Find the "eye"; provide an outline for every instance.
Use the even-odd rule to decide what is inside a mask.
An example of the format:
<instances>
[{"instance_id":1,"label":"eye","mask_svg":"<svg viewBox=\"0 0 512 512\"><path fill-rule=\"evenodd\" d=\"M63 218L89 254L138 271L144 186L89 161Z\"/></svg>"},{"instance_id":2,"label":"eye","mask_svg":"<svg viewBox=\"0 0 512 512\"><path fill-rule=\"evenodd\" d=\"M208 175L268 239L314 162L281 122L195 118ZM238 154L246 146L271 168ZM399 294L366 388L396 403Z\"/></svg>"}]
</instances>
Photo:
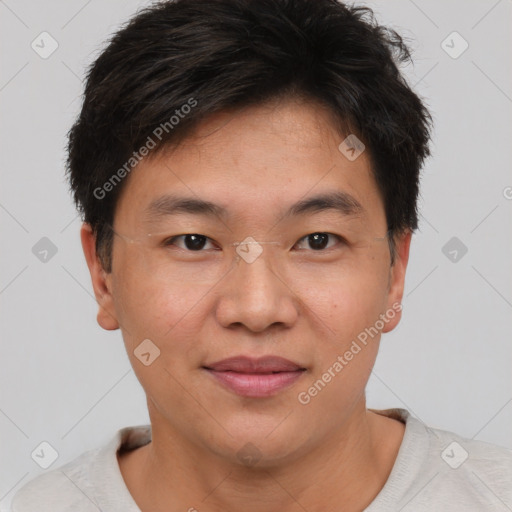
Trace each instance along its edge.
<instances>
[{"instance_id":1,"label":"eye","mask_svg":"<svg viewBox=\"0 0 512 512\"><path fill-rule=\"evenodd\" d=\"M212 244L209 238L203 235L197 234L186 234L182 235L175 236L165 240L162 245L166 247L168 246L175 245L182 249L190 251L199 252L209 243ZM182 242L182 244L176 243L178 241Z\"/></svg>"},{"instance_id":2,"label":"eye","mask_svg":"<svg viewBox=\"0 0 512 512\"><path fill-rule=\"evenodd\" d=\"M304 241L309 244L309 247L315 251L321 251L327 248L331 248L333 244L329 245L329 237L337 239L340 242L345 242L340 236L329 233L318 232L307 235L298 241L297 246L304 242Z\"/></svg>"}]
</instances>

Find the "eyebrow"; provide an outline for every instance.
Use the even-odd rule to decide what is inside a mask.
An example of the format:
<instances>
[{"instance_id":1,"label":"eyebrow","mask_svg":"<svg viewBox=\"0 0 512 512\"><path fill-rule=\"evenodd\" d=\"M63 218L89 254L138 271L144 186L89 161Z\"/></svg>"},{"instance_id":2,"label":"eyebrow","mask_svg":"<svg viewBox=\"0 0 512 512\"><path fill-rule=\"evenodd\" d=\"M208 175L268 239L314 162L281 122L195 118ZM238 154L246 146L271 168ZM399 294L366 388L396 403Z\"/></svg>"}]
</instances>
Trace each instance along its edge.
<instances>
[{"instance_id":1,"label":"eyebrow","mask_svg":"<svg viewBox=\"0 0 512 512\"><path fill-rule=\"evenodd\" d=\"M224 207L209 201L191 197L185 197L170 195L164 195L152 201L144 210L145 216L148 221L158 220L163 217L182 214L189 214L224 218L228 217L228 210ZM335 211L345 216L357 216L364 212L364 208L356 198L346 192L337 191L328 193L319 194L299 201L290 206L281 217L285 218L328 211Z\"/></svg>"}]
</instances>

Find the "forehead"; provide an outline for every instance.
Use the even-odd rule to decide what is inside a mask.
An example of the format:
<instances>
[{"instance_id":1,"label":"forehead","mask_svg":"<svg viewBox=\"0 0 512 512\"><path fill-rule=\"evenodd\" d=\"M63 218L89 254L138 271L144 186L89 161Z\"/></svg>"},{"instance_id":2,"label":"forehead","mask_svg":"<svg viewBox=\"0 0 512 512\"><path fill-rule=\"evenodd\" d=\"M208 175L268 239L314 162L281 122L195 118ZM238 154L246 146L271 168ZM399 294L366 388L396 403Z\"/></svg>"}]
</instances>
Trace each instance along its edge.
<instances>
[{"instance_id":1,"label":"forehead","mask_svg":"<svg viewBox=\"0 0 512 512\"><path fill-rule=\"evenodd\" d=\"M176 146L169 146L155 157L142 160L132 172L125 186L116 211L116 221L134 223L151 216L156 217L177 206L182 213L200 210L214 214L240 218L249 213L252 220L269 220L276 215L314 213L314 205L304 206L306 201L325 200L327 195L338 210L378 217L384 214L383 206L370 165L370 157L364 151L356 160L350 161L338 148L346 137L336 130L327 111L317 104L289 101L290 102L253 107L230 113L224 112L213 116L198 126L194 133Z\"/></svg>"}]
</instances>

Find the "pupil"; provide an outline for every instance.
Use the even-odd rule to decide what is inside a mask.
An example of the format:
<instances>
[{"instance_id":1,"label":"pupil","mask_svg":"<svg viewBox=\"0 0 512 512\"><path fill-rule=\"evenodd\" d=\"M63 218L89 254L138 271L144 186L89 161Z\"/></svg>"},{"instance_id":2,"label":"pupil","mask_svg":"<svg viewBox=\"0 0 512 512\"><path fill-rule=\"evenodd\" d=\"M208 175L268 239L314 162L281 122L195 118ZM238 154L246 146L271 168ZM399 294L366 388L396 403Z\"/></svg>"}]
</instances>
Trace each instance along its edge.
<instances>
[{"instance_id":1,"label":"pupil","mask_svg":"<svg viewBox=\"0 0 512 512\"><path fill-rule=\"evenodd\" d=\"M324 233L314 233L316 234L309 235L309 241L310 245L314 250L318 250L322 249L326 247L328 242L328 235Z\"/></svg>"},{"instance_id":2,"label":"pupil","mask_svg":"<svg viewBox=\"0 0 512 512\"><path fill-rule=\"evenodd\" d=\"M198 235L192 234L194 235L186 235L185 242L187 249L192 250L199 250L203 248L205 243L206 239L204 236Z\"/></svg>"}]
</instances>

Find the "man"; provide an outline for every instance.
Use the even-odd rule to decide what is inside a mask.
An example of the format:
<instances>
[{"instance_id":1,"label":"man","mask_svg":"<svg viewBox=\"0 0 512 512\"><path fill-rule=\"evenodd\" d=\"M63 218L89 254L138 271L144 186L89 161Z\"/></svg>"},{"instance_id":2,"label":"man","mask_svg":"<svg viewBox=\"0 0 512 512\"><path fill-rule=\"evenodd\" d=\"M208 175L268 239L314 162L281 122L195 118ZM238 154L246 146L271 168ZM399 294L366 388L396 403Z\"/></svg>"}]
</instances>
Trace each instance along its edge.
<instances>
[{"instance_id":1,"label":"man","mask_svg":"<svg viewBox=\"0 0 512 512\"><path fill-rule=\"evenodd\" d=\"M143 11L117 33L89 71L81 114L69 134L68 174L76 202L84 218L81 239L99 309L97 322L106 330L120 329L135 373L146 393L151 425L121 429L108 444L30 482L14 498L13 511L266 511L371 511L503 510L512 507L512 455L508 450L425 426L403 409L371 410L366 407L365 388L378 352L380 337L398 324L412 232L416 229L419 170L429 153L430 114L399 73L396 62L410 58L401 36L376 24L369 10L329 0L179 0L161 3Z\"/></svg>"}]
</instances>

